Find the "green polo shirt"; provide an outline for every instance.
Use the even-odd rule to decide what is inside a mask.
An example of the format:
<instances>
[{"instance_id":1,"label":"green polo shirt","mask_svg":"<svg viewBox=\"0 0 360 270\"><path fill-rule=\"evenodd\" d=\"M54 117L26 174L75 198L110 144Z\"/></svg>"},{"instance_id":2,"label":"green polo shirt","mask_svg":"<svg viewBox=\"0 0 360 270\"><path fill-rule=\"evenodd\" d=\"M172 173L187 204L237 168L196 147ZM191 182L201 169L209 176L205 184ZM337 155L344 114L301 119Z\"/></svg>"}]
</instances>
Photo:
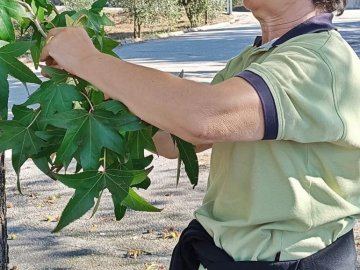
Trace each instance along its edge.
<instances>
[{"instance_id":1,"label":"green polo shirt","mask_svg":"<svg viewBox=\"0 0 360 270\"><path fill-rule=\"evenodd\" d=\"M273 261L280 253L280 261L304 258L324 248L352 229L360 212L360 62L357 55L334 28L331 22L332 14L322 14L311 19L295 28L279 39L263 46L252 46L230 61L224 69L215 76L213 83L218 83L235 76L242 77L252 85L261 98L265 122L265 140L253 142L220 143L213 145L210 173L207 192L202 205L195 213L196 218L213 238L217 246L223 249L237 261Z\"/></svg>"}]
</instances>

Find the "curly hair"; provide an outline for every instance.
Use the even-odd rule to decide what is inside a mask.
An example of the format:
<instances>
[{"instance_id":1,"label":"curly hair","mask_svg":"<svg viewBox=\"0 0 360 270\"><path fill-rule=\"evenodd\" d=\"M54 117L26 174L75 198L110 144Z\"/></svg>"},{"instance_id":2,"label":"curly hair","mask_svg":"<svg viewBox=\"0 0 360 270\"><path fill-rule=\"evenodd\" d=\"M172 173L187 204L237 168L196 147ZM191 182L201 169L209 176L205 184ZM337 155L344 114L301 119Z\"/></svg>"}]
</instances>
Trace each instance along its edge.
<instances>
[{"instance_id":1,"label":"curly hair","mask_svg":"<svg viewBox=\"0 0 360 270\"><path fill-rule=\"evenodd\" d=\"M321 10L322 10L326 12L332 12L336 11L338 16L342 15L344 11L347 4L347 0L312 0L315 6Z\"/></svg>"}]
</instances>

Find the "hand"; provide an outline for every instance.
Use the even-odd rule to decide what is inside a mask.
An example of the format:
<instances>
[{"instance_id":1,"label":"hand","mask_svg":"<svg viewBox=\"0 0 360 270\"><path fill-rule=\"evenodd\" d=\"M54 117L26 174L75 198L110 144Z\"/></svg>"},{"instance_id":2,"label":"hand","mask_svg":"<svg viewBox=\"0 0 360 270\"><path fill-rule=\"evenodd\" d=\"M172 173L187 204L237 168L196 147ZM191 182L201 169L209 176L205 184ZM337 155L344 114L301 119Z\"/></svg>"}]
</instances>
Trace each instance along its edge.
<instances>
[{"instance_id":1,"label":"hand","mask_svg":"<svg viewBox=\"0 0 360 270\"><path fill-rule=\"evenodd\" d=\"M46 46L43 48L40 60L50 66L63 69L72 74L77 75L82 67L83 68L88 58L99 54L99 51L94 46L86 31L82 28L74 27L66 27L64 28L54 28L49 32Z\"/></svg>"}]
</instances>

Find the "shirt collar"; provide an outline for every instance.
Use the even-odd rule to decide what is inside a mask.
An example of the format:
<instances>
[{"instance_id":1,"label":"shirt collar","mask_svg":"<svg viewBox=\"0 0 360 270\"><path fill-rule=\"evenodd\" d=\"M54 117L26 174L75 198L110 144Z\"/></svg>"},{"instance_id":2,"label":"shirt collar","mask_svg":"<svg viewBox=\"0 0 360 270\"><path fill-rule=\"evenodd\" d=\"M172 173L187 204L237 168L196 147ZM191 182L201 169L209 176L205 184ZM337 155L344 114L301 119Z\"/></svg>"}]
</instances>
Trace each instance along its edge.
<instances>
[{"instance_id":1,"label":"shirt collar","mask_svg":"<svg viewBox=\"0 0 360 270\"><path fill-rule=\"evenodd\" d=\"M313 17L295 27L289 31L279 38L270 43L271 47L279 46L280 45L293 38L304 34L321 32L328 31L332 30L336 28L332 22L333 17L333 13L323 13ZM255 40L254 45L256 47L261 47L262 41L262 37L258 36ZM269 43L268 42L266 48L268 48Z\"/></svg>"}]
</instances>

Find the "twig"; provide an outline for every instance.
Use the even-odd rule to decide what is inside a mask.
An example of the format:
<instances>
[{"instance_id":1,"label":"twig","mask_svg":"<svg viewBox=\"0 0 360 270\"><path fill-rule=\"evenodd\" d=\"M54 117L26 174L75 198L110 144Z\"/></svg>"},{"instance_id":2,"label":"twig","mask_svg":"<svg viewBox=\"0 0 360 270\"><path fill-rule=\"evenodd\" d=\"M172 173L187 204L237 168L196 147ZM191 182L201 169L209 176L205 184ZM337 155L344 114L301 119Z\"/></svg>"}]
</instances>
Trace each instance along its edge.
<instances>
[{"instance_id":1,"label":"twig","mask_svg":"<svg viewBox=\"0 0 360 270\"><path fill-rule=\"evenodd\" d=\"M60 12L59 11L53 3L52 7L53 5L53 9L56 14L56 15L60 15Z\"/></svg>"},{"instance_id":2,"label":"twig","mask_svg":"<svg viewBox=\"0 0 360 270\"><path fill-rule=\"evenodd\" d=\"M23 6L31 15L32 17L31 21L34 23L37 29L44 38L47 38L47 35L33 11L31 7L28 3L18 0L16 2Z\"/></svg>"}]
</instances>

